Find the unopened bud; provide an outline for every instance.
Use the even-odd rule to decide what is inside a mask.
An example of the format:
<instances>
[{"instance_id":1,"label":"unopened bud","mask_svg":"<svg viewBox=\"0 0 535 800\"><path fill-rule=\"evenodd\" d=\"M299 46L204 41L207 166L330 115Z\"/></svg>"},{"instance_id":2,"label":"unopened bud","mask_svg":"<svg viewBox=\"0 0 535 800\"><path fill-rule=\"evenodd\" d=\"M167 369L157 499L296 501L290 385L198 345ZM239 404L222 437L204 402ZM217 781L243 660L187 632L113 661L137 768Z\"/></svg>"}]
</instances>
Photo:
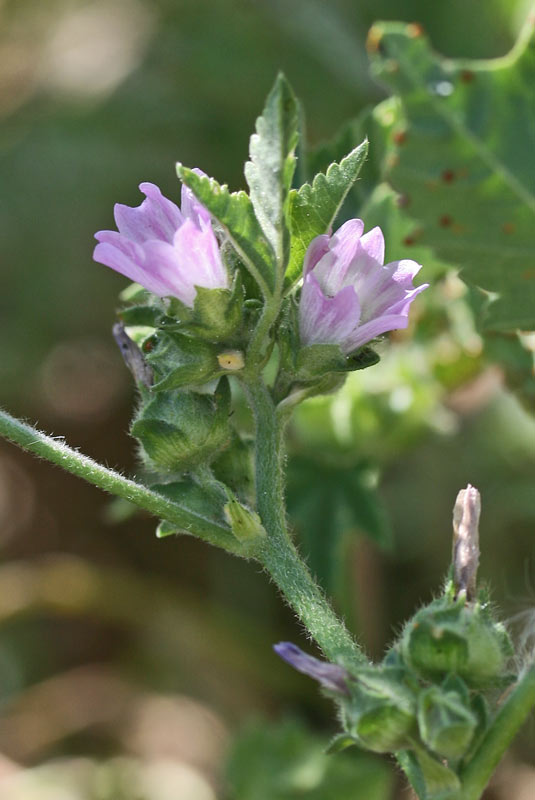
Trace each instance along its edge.
<instances>
[{"instance_id":1,"label":"unopened bud","mask_svg":"<svg viewBox=\"0 0 535 800\"><path fill-rule=\"evenodd\" d=\"M469 698L464 699L458 694L454 692L448 692L438 687L434 686L420 693L418 700L418 722L421 739L429 748L442 757L449 759L458 759L464 755L471 743L479 721L468 706Z\"/></svg>"},{"instance_id":2,"label":"unopened bud","mask_svg":"<svg viewBox=\"0 0 535 800\"><path fill-rule=\"evenodd\" d=\"M453 527L454 531L453 542L453 579L457 595L464 593L468 600L474 600L476 592L476 580L479 561L479 520L481 507L480 494L476 488L468 484L467 488L460 491L457 497L453 512Z\"/></svg>"},{"instance_id":3,"label":"unopened bud","mask_svg":"<svg viewBox=\"0 0 535 800\"><path fill-rule=\"evenodd\" d=\"M247 508L234 498L230 498L224 507L225 516L236 538L241 542L246 543L266 537L266 532L257 513Z\"/></svg>"}]
</instances>

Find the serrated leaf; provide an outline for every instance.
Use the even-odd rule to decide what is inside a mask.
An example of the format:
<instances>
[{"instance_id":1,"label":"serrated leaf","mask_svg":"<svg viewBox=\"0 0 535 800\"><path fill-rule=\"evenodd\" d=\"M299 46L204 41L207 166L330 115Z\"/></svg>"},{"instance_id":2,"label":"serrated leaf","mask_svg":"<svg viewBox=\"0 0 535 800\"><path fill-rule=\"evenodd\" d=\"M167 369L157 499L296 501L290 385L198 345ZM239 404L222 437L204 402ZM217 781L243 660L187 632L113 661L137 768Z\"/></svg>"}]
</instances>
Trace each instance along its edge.
<instances>
[{"instance_id":1,"label":"serrated leaf","mask_svg":"<svg viewBox=\"0 0 535 800\"><path fill-rule=\"evenodd\" d=\"M372 67L375 75L400 97L407 126L396 133L386 162L390 183L408 199L410 215L419 222L418 244L431 246L442 260L462 267L461 277L467 282L497 294L497 299L489 305L484 325L487 330L504 331L535 328L535 96L535 41L531 19L511 53L506 57L490 61L447 60L433 53L427 40L414 27L395 23L380 23L372 28Z\"/></svg>"},{"instance_id":2,"label":"serrated leaf","mask_svg":"<svg viewBox=\"0 0 535 800\"><path fill-rule=\"evenodd\" d=\"M251 200L244 191L230 193L226 185L221 185L214 179L199 175L178 163L177 172L179 177L192 191L197 198L210 212L226 231L236 251L260 287L264 295L272 294L275 284L275 254L256 217Z\"/></svg>"},{"instance_id":3,"label":"serrated leaf","mask_svg":"<svg viewBox=\"0 0 535 800\"><path fill-rule=\"evenodd\" d=\"M250 161L245 164L245 175L250 191L250 196L256 216L276 256L279 274L283 273L288 260L290 236L287 224L287 202L296 162L294 153L298 140L299 111L296 99L290 86L282 74L279 74L268 97L263 112L256 122L256 133L250 137Z\"/></svg>"},{"instance_id":4,"label":"serrated leaf","mask_svg":"<svg viewBox=\"0 0 535 800\"><path fill-rule=\"evenodd\" d=\"M349 191L357 178L368 152L368 142L364 141L347 155L341 162L331 164L325 173L317 174L311 184L306 183L298 190L291 190L289 200L289 219L291 235L290 259L286 275L286 282L289 287L301 276L304 256L309 245L315 236L328 232Z\"/></svg>"}]
</instances>

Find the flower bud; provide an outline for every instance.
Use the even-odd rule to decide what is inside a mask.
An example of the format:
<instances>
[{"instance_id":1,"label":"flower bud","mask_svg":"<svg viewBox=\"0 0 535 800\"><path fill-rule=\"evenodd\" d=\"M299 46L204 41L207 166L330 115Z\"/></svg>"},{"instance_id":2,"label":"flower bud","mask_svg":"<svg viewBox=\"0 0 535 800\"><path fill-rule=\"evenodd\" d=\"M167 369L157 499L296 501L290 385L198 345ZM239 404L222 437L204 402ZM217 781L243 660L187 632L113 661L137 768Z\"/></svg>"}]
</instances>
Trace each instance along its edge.
<instances>
[{"instance_id":1,"label":"flower bud","mask_svg":"<svg viewBox=\"0 0 535 800\"><path fill-rule=\"evenodd\" d=\"M472 687L482 687L498 683L504 676L507 659L512 653L510 641L502 625L493 621L488 609L478 603L465 605L462 596L456 604L444 599L436 602L418 612L406 628L401 644L403 659L415 672L425 679L437 680L452 672L459 675Z\"/></svg>"},{"instance_id":2,"label":"flower bud","mask_svg":"<svg viewBox=\"0 0 535 800\"><path fill-rule=\"evenodd\" d=\"M386 753L409 747L413 735L416 728L416 705L414 695L404 681L402 669L371 668L365 672L359 672L355 681L349 684L351 699L344 703L348 732L357 738L363 747L377 753Z\"/></svg>"},{"instance_id":3,"label":"flower bud","mask_svg":"<svg viewBox=\"0 0 535 800\"><path fill-rule=\"evenodd\" d=\"M439 755L447 759L457 759L462 757L468 749L471 743L479 721L469 707L469 697L463 698L459 693L446 691L442 688L434 686L420 692L418 699L418 722L421 739L429 748Z\"/></svg>"},{"instance_id":4,"label":"flower bud","mask_svg":"<svg viewBox=\"0 0 535 800\"><path fill-rule=\"evenodd\" d=\"M233 533L238 540L243 543L253 542L266 537L266 532L257 513L247 508L232 496L229 489L230 500L224 506L225 517L231 528Z\"/></svg>"},{"instance_id":5,"label":"flower bud","mask_svg":"<svg viewBox=\"0 0 535 800\"><path fill-rule=\"evenodd\" d=\"M146 360L155 373L156 380L153 386L154 391L159 391L200 386L207 383L214 378L222 373L213 346L207 343L175 331L159 331L144 342L144 349L146 353Z\"/></svg>"},{"instance_id":6,"label":"flower bud","mask_svg":"<svg viewBox=\"0 0 535 800\"><path fill-rule=\"evenodd\" d=\"M229 422L230 396L228 381L225 377L219 383L214 395L191 392L160 392L141 409L132 425L131 432L141 443L142 452L150 466L173 472L185 472L203 464L208 464L229 444L232 433Z\"/></svg>"}]
</instances>

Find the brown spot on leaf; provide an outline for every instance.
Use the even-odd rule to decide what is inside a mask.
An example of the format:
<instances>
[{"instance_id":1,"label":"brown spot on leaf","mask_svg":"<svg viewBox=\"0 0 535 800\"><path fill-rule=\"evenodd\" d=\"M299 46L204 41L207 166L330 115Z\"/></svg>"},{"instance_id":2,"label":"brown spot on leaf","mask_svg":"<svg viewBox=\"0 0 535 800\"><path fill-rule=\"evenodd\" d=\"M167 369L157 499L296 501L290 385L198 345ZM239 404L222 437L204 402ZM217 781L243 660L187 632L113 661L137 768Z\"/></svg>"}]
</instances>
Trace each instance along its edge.
<instances>
[{"instance_id":1,"label":"brown spot on leaf","mask_svg":"<svg viewBox=\"0 0 535 800\"><path fill-rule=\"evenodd\" d=\"M392 135L392 139L395 144L399 146L404 144L407 138L407 134L406 130L397 130Z\"/></svg>"},{"instance_id":2,"label":"brown spot on leaf","mask_svg":"<svg viewBox=\"0 0 535 800\"><path fill-rule=\"evenodd\" d=\"M406 194L399 194L396 199L396 203L399 208L405 208L410 205L410 196Z\"/></svg>"},{"instance_id":3,"label":"brown spot on leaf","mask_svg":"<svg viewBox=\"0 0 535 800\"><path fill-rule=\"evenodd\" d=\"M473 72L469 70L462 70L459 76L462 83L469 83L473 81L475 76Z\"/></svg>"},{"instance_id":4,"label":"brown spot on leaf","mask_svg":"<svg viewBox=\"0 0 535 800\"><path fill-rule=\"evenodd\" d=\"M403 244L407 246L411 246L417 243L418 239L422 236L422 229L417 229L413 231L413 232L403 239Z\"/></svg>"},{"instance_id":5,"label":"brown spot on leaf","mask_svg":"<svg viewBox=\"0 0 535 800\"><path fill-rule=\"evenodd\" d=\"M509 235L512 234L516 231L516 227L514 223L510 222L505 222L502 226L502 232Z\"/></svg>"},{"instance_id":6,"label":"brown spot on leaf","mask_svg":"<svg viewBox=\"0 0 535 800\"><path fill-rule=\"evenodd\" d=\"M451 226L453 221L450 215L445 214L440 217L438 221L440 226L443 227L447 227Z\"/></svg>"},{"instance_id":7,"label":"brown spot on leaf","mask_svg":"<svg viewBox=\"0 0 535 800\"><path fill-rule=\"evenodd\" d=\"M423 35L424 30L421 24L417 23L411 23L406 26L406 31L407 35L411 38L417 38Z\"/></svg>"},{"instance_id":8,"label":"brown spot on leaf","mask_svg":"<svg viewBox=\"0 0 535 800\"><path fill-rule=\"evenodd\" d=\"M383 37L383 32L378 26L374 25L370 30L367 37L366 42L366 47L367 51L371 53L375 53L379 52L380 46L381 41Z\"/></svg>"},{"instance_id":9,"label":"brown spot on leaf","mask_svg":"<svg viewBox=\"0 0 535 800\"><path fill-rule=\"evenodd\" d=\"M441 178L443 182L448 183L450 183L454 181L456 177L455 172L451 169L445 169L441 174Z\"/></svg>"},{"instance_id":10,"label":"brown spot on leaf","mask_svg":"<svg viewBox=\"0 0 535 800\"><path fill-rule=\"evenodd\" d=\"M535 280L535 269L530 269L525 271L524 271L522 275L523 279L528 280Z\"/></svg>"}]
</instances>

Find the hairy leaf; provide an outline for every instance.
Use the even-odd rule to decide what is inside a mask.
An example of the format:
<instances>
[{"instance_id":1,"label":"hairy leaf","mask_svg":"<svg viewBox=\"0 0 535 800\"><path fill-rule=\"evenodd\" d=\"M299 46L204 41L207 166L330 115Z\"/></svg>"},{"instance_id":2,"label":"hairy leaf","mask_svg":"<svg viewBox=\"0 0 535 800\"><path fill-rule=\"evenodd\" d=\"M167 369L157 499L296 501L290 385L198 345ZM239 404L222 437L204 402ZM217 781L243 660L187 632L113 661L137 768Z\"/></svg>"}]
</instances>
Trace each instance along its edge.
<instances>
[{"instance_id":1,"label":"hairy leaf","mask_svg":"<svg viewBox=\"0 0 535 800\"><path fill-rule=\"evenodd\" d=\"M197 198L223 227L227 233L235 249L265 294L271 293L274 287L275 257L273 249L263 232L257 219L249 196L243 191L230 193L226 185L221 185L214 179L201 176L180 164L177 164L177 172L179 177L192 191Z\"/></svg>"},{"instance_id":2,"label":"hairy leaf","mask_svg":"<svg viewBox=\"0 0 535 800\"><path fill-rule=\"evenodd\" d=\"M291 88L284 77L280 73L268 97L263 112L256 122L256 133L250 137L250 161L245 164L245 176L250 189L250 196L256 216L267 239L270 243L276 256L279 275L285 268L288 260L290 236L286 221L288 196L295 168L295 150L298 140L299 113L298 104Z\"/></svg>"},{"instance_id":3,"label":"hairy leaf","mask_svg":"<svg viewBox=\"0 0 535 800\"><path fill-rule=\"evenodd\" d=\"M338 163L332 163L325 172L317 174L311 184L306 183L298 190L291 191L289 213L291 236L290 260L286 276L287 285L291 286L300 276L306 251L310 243L315 236L328 232L349 191L357 178L368 151L368 144L365 140Z\"/></svg>"}]
</instances>

